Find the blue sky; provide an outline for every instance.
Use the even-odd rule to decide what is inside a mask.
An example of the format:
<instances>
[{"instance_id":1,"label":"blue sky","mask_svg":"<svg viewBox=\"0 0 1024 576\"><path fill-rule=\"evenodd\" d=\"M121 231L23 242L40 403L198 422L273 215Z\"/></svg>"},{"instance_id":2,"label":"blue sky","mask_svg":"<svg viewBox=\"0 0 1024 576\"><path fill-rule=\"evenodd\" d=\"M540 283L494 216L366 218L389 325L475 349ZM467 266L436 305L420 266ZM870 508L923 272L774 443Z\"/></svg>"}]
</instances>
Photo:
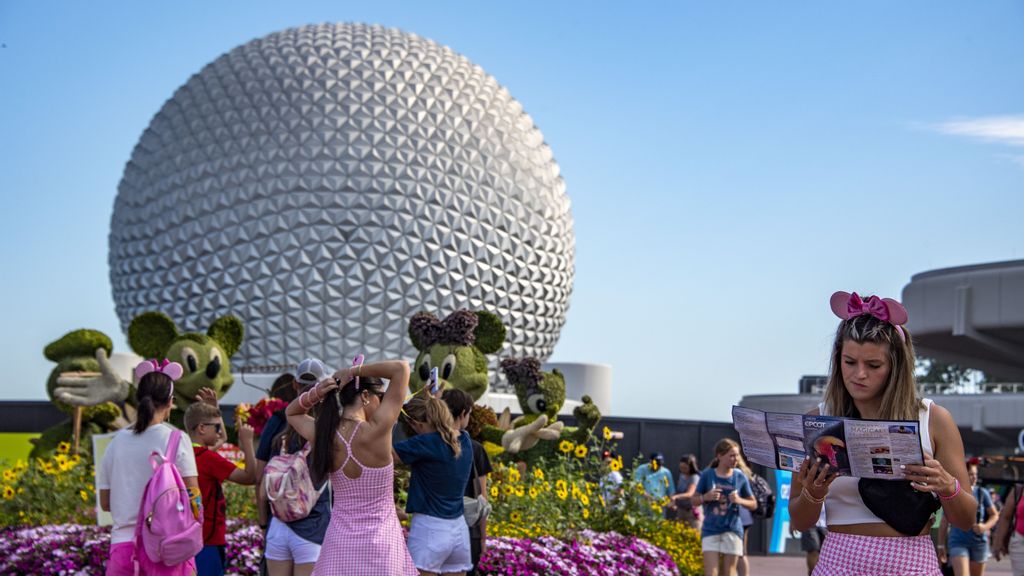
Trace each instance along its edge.
<instances>
[{"instance_id":1,"label":"blue sky","mask_svg":"<svg viewBox=\"0 0 1024 576\"><path fill-rule=\"evenodd\" d=\"M1024 73L1024 4L1017 2L700 3L440 2L179 2L171 3L0 1L0 184L5 206L0 212L3 330L0 399L45 398L44 382L52 366L41 354L44 345L75 327L99 328L115 338L115 349L127 350L114 313L107 268L107 238L116 188L133 147L156 111L190 75L235 46L284 28L312 23L347 21L376 23L409 31L449 46L489 72L523 104L554 151L574 207L577 275L568 320L552 360L605 362L613 365L617 414L726 420L730 406L746 394L794 392L801 374L824 373L834 320L826 300L837 289L896 296L914 273L941 267L1024 258Z\"/></svg>"}]
</instances>

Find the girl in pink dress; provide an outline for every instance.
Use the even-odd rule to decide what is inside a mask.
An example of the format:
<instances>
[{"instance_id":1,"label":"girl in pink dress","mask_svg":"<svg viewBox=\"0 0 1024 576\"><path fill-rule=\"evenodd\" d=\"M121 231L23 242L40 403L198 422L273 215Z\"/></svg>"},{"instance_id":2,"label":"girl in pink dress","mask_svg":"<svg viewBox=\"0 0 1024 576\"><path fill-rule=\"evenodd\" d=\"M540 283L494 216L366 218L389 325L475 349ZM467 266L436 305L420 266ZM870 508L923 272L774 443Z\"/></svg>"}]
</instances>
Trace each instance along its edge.
<instances>
[{"instance_id":1,"label":"girl in pink dress","mask_svg":"<svg viewBox=\"0 0 1024 576\"><path fill-rule=\"evenodd\" d=\"M409 370L407 362L395 360L357 366L339 371L293 401L285 411L289 424L312 444L313 459L311 473L316 484L329 476L334 490L332 516L313 574L325 576L342 575L417 575L398 520L393 499L392 429L399 415L408 390ZM315 420L306 413L319 402L324 402ZM381 378L388 379L390 383L385 392Z\"/></svg>"}]
</instances>

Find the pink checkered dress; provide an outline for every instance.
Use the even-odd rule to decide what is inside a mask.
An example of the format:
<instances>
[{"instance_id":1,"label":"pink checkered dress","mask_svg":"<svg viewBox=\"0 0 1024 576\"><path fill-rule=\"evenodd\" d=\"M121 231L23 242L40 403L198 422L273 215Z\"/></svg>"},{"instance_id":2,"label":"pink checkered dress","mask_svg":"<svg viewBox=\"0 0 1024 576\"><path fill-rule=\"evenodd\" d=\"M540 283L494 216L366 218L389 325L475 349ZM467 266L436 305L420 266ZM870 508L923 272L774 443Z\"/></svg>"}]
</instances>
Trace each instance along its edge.
<instances>
[{"instance_id":1,"label":"pink checkered dress","mask_svg":"<svg viewBox=\"0 0 1024 576\"><path fill-rule=\"evenodd\" d=\"M330 523L313 574L317 576L364 575L368 576L403 575L414 576L418 574L408 550L397 516L393 499L393 462L382 468L365 467L353 454L350 442L337 432L338 439L345 445L348 456L339 469L331 473L334 503ZM347 477L343 471L350 457L363 471L357 480ZM354 439L362 423L361 421L350 436Z\"/></svg>"},{"instance_id":2,"label":"pink checkered dress","mask_svg":"<svg viewBox=\"0 0 1024 576\"><path fill-rule=\"evenodd\" d=\"M818 562L813 572L813 576L878 576L887 575L910 576L942 576L933 542L929 536L903 537L876 537L829 532L824 541Z\"/></svg>"}]
</instances>

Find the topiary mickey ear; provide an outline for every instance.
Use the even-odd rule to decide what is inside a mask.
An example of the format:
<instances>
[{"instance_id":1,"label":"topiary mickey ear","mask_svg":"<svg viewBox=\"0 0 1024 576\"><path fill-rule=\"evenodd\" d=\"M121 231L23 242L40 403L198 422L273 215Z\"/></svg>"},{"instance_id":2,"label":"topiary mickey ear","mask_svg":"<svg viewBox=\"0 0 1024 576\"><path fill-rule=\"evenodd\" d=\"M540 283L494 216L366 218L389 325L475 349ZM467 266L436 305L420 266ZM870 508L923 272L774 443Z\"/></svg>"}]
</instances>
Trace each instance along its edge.
<instances>
[{"instance_id":1,"label":"topiary mickey ear","mask_svg":"<svg viewBox=\"0 0 1024 576\"><path fill-rule=\"evenodd\" d=\"M207 335L216 341L223 349L227 357L233 356L239 350L244 338L244 325L240 319L232 315L228 315L215 320L211 325L207 331Z\"/></svg>"},{"instance_id":2,"label":"topiary mickey ear","mask_svg":"<svg viewBox=\"0 0 1024 576\"><path fill-rule=\"evenodd\" d=\"M178 335L177 329L170 317L161 312L146 312L134 317L128 329L128 342L134 352L145 358L162 358Z\"/></svg>"},{"instance_id":3,"label":"topiary mickey ear","mask_svg":"<svg viewBox=\"0 0 1024 576\"><path fill-rule=\"evenodd\" d=\"M422 351L427 349L435 342L436 336L440 322L434 314L424 311L419 311L410 320L408 328L408 334L412 343L417 350Z\"/></svg>"},{"instance_id":4,"label":"topiary mickey ear","mask_svg":"<svg viewBox=\"0 0 1024 576\"><path fill-rule=\"evenodd\" d=\"M486 354L492 353L500 350L505 340L507 331L500 318L495 314L485 311L477 311L478 324L474 332L475 335L474 346L482 352Z\"/></svg>"}]
</instances>

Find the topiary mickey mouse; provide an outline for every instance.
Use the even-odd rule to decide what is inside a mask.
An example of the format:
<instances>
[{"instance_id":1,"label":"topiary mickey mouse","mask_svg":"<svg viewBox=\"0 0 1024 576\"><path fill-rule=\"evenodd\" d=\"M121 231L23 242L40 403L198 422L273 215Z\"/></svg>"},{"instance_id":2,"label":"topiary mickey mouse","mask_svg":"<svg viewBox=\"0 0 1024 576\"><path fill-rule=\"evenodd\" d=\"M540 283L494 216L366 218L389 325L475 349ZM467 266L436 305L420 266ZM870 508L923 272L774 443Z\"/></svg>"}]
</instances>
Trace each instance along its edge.
<instances>
[{"instance_id":1,"label":"topiary mickey mouse","mask_svg":"<svg viewBox=\"0 0 1024 576\"><path fill-rule=\"evenodd\" d=\"M498 316L486 311L457 310L441 321L431 313L419 312L410 319L408 331L411 341L419 352L410 377L410 388L413 393L423 389L433 367L439 367L439 377L446 385L463 390L477 400L488 390L488 363L485 355L498 351L506 338L506 329Z\"/></svg>"},{"instance_id":2,"label":"topiary mickey mouse","mask_svg":"<svg viewBox=\"0 0 1024 576\"><path fill-rule=\"evenodd\" d=\"M175 383L174 400L179 411L172 412L172 423L180 427L183 410L198 399L201 388L211 388L220 399L233 384L229 359L239 348L243 340L244 330L242 322L234 316L224 316L214 321L205 334L194 332L179 333L173 321L165 314L158 312L147 312L134 317L128 329L128 342L134 352L146 358L167 359L181 363L186 373ZM108 402L134 404L134 385L120 377L111 367L107 356L111 349L109 337L95 331L75 331L50 345L49 349L79 333L85 332L101 336L106 340L93 338L97 344L93 347L94 363L89 364L90 371L98 371L100 375L87 377L59 376L64 370L60 361L51 378L57 376L52 395L57 401L76 406L96 406ZM79 355L84 352L84 346L63 346Z\"/></svg>"},{"instance_id":3,"label":"topiary mickey mouse","mask_svg":"<svg viewBox=\"0 0 1024 576\"><path fill-rule=\"evenodd\" d=\"M565 401L565 378L557 369L550 372L543 372L538 358L528 357L519 359L511 358L502 360L501 367L509 382L514 388L523 414L512 422L513 429L505 433L501 439L502 447L511 454L517 454L517 458L532 462L544 457L553 456L560 440L568 440L576 444L586 444L601 417L600 411L589 396L583 396L581 405L572 410L578 426L565 427L563 423L557 420L557 416Z\"/></svg>"}]
</instances>

